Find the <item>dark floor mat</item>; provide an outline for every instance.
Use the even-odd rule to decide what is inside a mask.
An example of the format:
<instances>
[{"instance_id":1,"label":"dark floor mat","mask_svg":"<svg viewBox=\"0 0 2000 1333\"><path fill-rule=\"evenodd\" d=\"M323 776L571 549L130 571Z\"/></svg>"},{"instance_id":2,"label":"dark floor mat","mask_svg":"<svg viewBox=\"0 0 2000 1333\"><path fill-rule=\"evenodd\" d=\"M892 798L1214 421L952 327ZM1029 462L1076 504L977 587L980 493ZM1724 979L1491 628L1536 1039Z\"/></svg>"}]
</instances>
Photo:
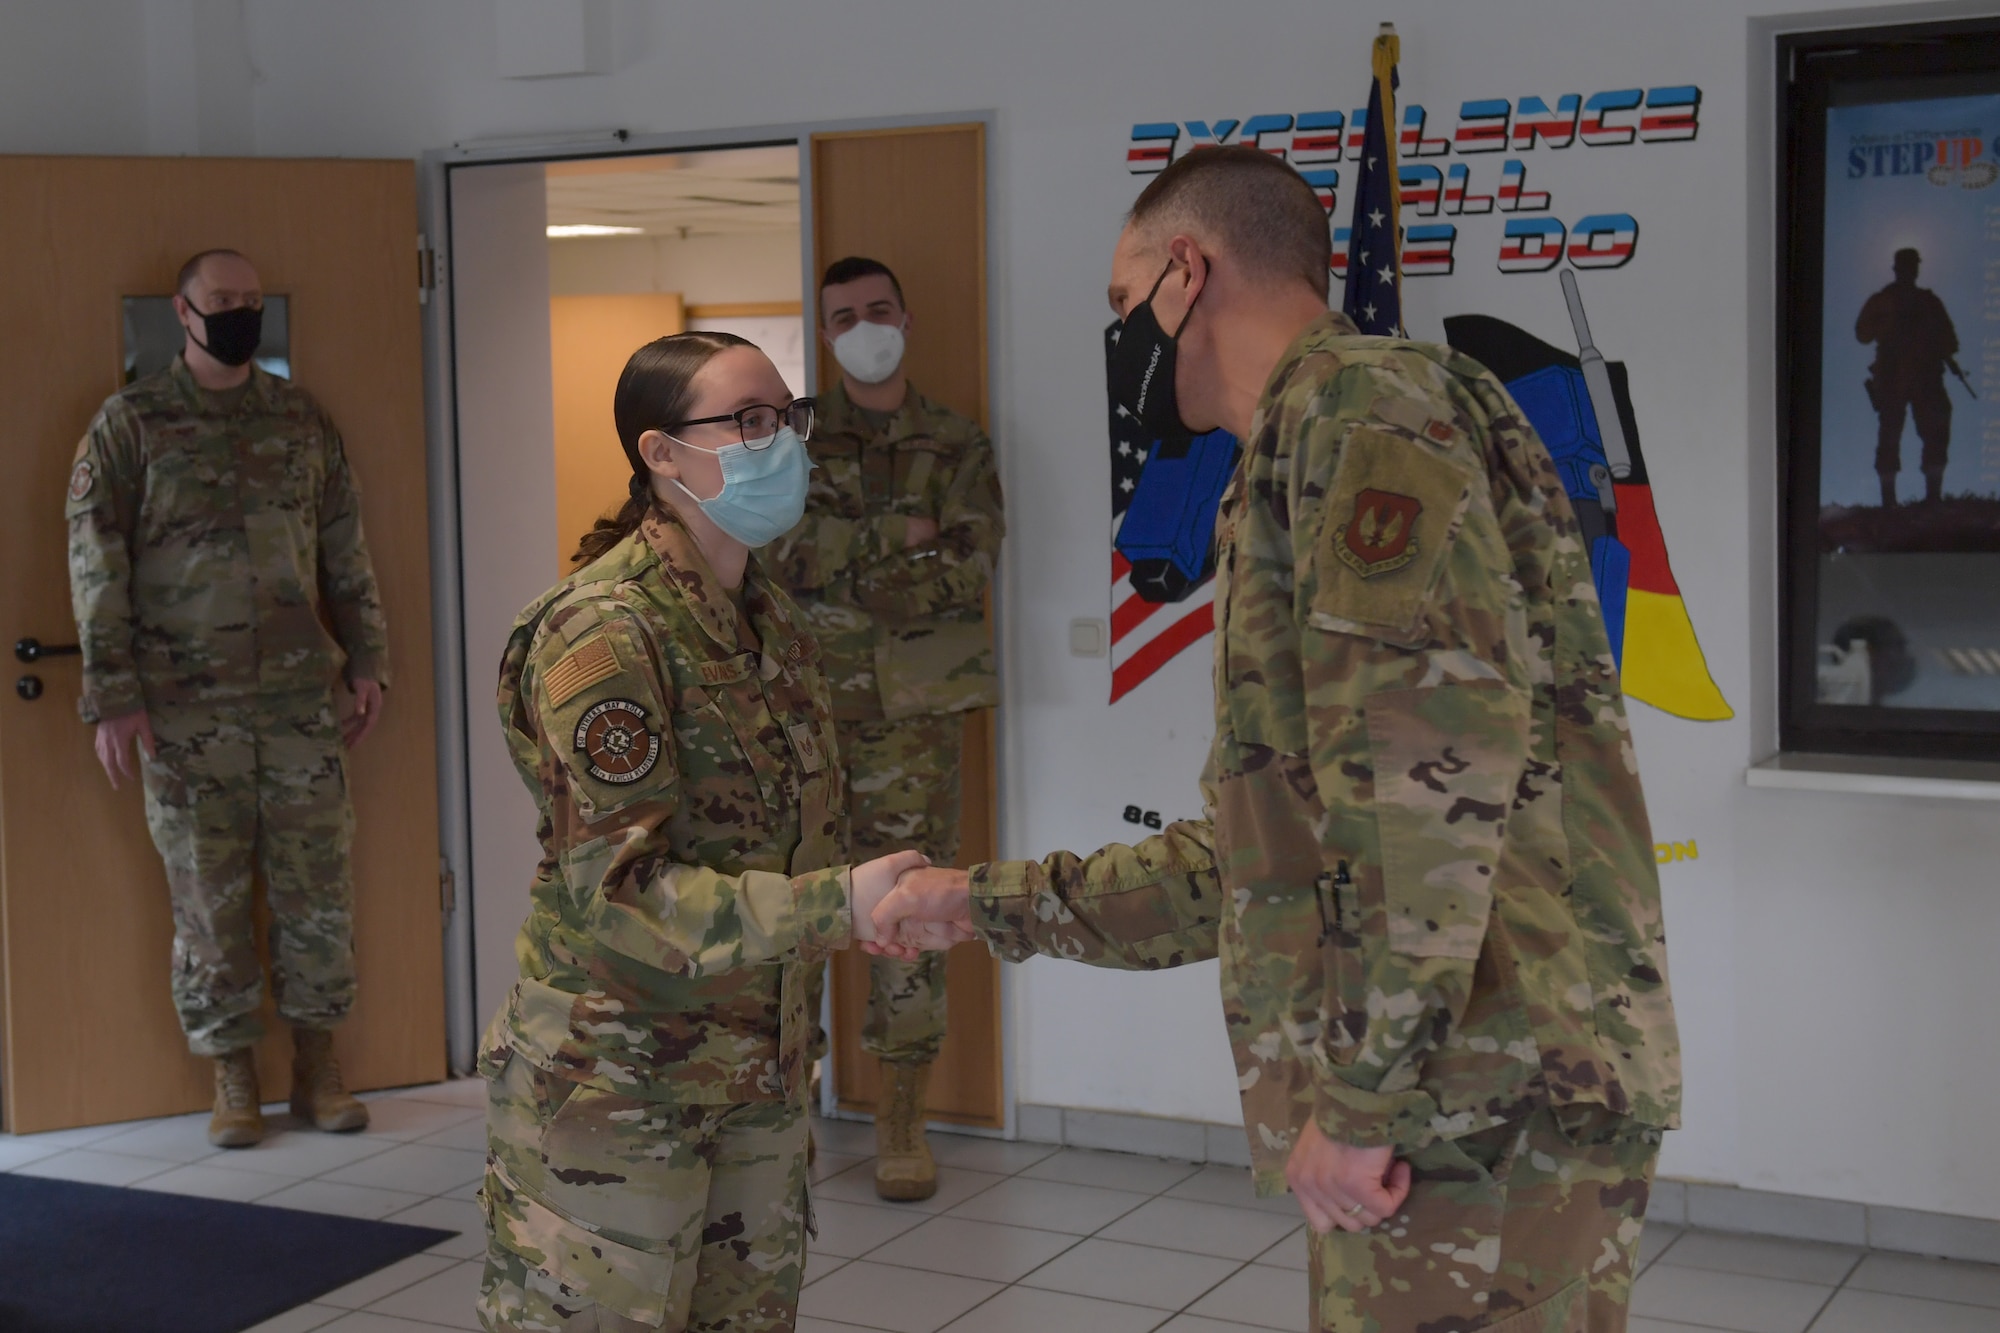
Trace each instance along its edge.
<instances>
[{"instance_id":1,"label":"dark floor mat","mask_svg":"<svg viewBox=\"0 0 2000 1333\"><path fill-rule=\"evenodd\" d=\"M286 1209L0 1173L0 1333L237 1333L451 1237L452 1232Z\"/></svg>"}]
</instances>

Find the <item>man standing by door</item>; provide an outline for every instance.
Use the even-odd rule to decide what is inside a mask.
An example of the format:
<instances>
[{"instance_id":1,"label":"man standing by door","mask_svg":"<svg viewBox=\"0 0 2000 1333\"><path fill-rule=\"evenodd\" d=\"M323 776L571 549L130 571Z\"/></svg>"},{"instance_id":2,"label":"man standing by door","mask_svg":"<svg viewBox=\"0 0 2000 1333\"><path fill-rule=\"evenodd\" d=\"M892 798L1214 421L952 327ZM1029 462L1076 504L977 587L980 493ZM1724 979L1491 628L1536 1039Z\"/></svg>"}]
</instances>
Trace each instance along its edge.
<instances>
[{"instance_id":1,"label":"man standing by door","mask_svg":"<svg viewBox=\"0 0 2000 1333\"><path fill-rule=\"evenodd\" d=\"M810 448L816 463L804 521L773 548L773 566L802 603L820 644L833 691L842 760L848 769L854 856L868 857L914 846L942 866L956 862L959 845L963 711L998 703L984 599L1004 529L1001 492L990 442L979 426L917 393L904 374L904 345L912 324L900 283L887 265L853 256L830 265L820 287L821 333L842 368L840 382L819 395L819 421ZM875 957L862 1047L882 1061L883 1087L877 1110L876 1192L887 1200L921 1200L936 1192L936 1168L924 1134L928 1078L946 1032L945 954L908 961ZM816 969L810 1005L817 1017L824 965ZM826 1051L823 1032L815 1043L815 1059Z\"/></svg>"},{"instance_id":2,"label":"man standing by door","mask_svg":"<svg viewBox=\"0 0 2000 1333\"><path fill-rule=\"evenodd\" d=\"M250 363L261 336L263 295L257 270L236 251L207 250L182 267L173 306L185 330L184 349L167 370L131 383L104 403L78 448L66 505L73 604L83 653L82 719L97 726L96 752L115 788L139 752L149 828L166 865L175 922L171 991L192 1051L215 1058L215 1104L208 1137L220 1147L251 1146L264 1134L252 1048L262 1035L263 973L253 935L252 878L262 872L270 913L269 945L277 1010L293 1027L292 1112L323 1130L354 1131L367 1124L367 1109L345 1090L330 1035L354 1002L350 852L353 822L342 747L358 744L379 721L387 677L385 621L361 525L358 494L334 423L306 392ZM343 665L353 710L339 717L332 686Z\"/></svg>"}]
</instances>

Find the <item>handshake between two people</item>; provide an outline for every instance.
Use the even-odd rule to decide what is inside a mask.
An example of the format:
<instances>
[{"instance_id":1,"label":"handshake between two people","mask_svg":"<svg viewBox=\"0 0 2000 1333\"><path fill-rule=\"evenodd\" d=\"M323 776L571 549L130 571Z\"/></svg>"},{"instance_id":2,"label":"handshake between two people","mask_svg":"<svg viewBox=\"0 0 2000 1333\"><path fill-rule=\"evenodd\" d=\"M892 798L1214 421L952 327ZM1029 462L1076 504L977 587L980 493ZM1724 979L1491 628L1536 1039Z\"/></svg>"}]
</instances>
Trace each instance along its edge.
<instances>
[{"instance_id":1,"label":"handshake between two people","mask_svg":"<svg viewBox=\"0 0 2000 1333\"><path fill-rule=\"evenodd\" d=\"M868 953L910 960L927 951L943 950L977 938L971 924L968 872L958 869L933 867L923 853L908 849L854 866L851 871L853 939Z\"/></svg>"}]
</instances>

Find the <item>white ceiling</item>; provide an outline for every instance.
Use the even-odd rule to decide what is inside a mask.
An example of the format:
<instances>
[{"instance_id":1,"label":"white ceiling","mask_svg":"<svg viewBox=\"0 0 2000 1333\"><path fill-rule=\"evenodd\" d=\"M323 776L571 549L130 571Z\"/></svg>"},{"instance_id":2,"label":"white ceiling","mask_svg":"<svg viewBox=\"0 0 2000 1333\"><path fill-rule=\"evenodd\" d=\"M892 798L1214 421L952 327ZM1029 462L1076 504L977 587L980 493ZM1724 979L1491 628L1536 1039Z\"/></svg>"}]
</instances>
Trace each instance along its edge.
<instances>
[{"instance_id":1,"label":"white ceiling","mask_svg":"<svg viewBox=\"0 0 2000 1333\"><path fill-rule=\"evenodd\" d=\"M799 230L798 149L786 146L552 162L546 166L547 223L637 227L649 235L679 237L756 234Z\"/></svg>"}]
</instances>

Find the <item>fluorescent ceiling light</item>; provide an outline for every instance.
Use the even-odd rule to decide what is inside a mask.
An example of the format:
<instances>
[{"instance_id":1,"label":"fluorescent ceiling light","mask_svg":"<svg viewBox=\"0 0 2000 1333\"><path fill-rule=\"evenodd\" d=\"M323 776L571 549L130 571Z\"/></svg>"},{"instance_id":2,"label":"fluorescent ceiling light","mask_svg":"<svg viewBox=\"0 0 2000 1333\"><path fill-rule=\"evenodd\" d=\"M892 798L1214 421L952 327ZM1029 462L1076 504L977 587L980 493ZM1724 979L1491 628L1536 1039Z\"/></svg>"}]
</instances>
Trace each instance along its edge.
<instances>
[{"instance_id":1,"label":"fluorescent ceiling light","mask_svg":"<svg viewBox=\"0 0 2000 1333\"><path fill-rule=\"evenodd\" d=\"M551 224L546 227L547 238L564 238L618 236L643 234L643 229L638 227L589 224Z\"/></svg>"}]
</instances>

